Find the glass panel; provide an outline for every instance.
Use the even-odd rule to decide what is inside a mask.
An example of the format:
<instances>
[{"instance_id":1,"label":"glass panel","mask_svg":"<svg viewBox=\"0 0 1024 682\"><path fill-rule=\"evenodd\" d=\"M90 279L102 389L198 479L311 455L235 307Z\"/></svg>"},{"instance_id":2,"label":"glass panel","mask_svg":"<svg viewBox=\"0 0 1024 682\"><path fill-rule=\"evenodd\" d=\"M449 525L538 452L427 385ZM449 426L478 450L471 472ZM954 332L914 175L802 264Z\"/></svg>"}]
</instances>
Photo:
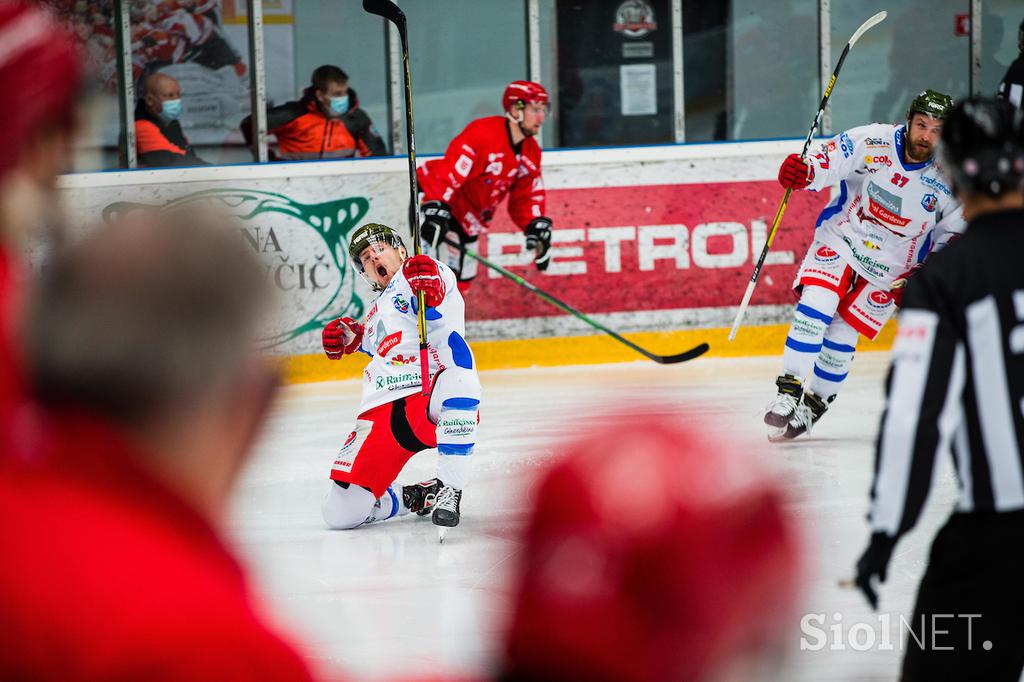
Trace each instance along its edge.
<instances>
[{"instance_id":1,"label":"glass panel","mask_svg":"<svg viewBox=\"0 0 1024 682\"><path fill-rule=\"evenodd\" d=\"M706 2L702 0L683 0L685 134L687 142L701 142L726 139L727 123L727 97L726 93L727 73L727 25L729 14L729 4L722 2Z\"/></svg>"},{"instance_id":2,"label":"glass panel","mask_svg":"<svg viewBox=\"0 0 1024 682\"><path fill-rule=\"evenodd\" d=\"M244 162L251 159L238 128L240 119L249 113L248 41L244 0L180 0L170 3L153 0L134 0L131 5L131 23L133 71L138 102L135 112L139 167L161 167ZM274 3L266 2L265 13L272 16ZM180 99L180 107L174 105L174 99ZM175 119L174 108L181 109Z\"/></svg>"},{"instance_id":3,"label":"glass panel","mask_svg":"<svg viewBox=\"0 0 1024 682\"><path fill-rule=\"evenodd\" d=\"M557 0L558 84L558 137L563 147L670 143L674 140L673 119L671 33L670 0Z\"/></svg>"},{"instance_id":4,"label":"glass panel","mask_svg":"<svg viewBox=\"0 0 1024 682\"><path fill-rule=\"evenodd\" d=\"M991 95L996 93L1010 66L1017 58L1024 59L1024 41L1020 37L1019 32L1024 23L1024 9L1019 0L986 0L983 4L982 33L982 70L979 94Z\"/></svg>"},{"instance_id":5,"label":"glass panel","mask_svg":"<svg viewBox=\"0 0 1024 682\"><path fill-rule=\"evenodd\" d=\"M315 125L304 129L304 137L295 131L280 129L284 138L270 137L272 158L327 158L352 156L354 149L359 149L360 130L384 140L385 152L389 150L387 96L386 55L383 20L364 12L359 2L338 2L330 0L277 0L283 11L294 9L294 42L290 15L287 35L271 30L280 27L265 16L265 52L268 106L286 107L270 117L268 128L293 120L312 104L313 115L323 118L309 121ZM323 65L338 67L349 79L349 112L343 118L324 116L310 84L313 71ZM373 130L361 126L362 117L354 118L351 113L357 108L368 114ZM264 0L265 14L270 3Z\"/></svg>"},{"instance_id":6,"label":"glass panel","mask_svg":"<svg viewBox=\"0 0 1024 682\"><path fill-rule=\"evenodd\" d=\"M476 117L501 114L501 99L504 88L512 80L527 79L526 28L525 8L522 0L508 0L484 2L477 0L446 0L440 12L438 0L402 0L401 6L409 21L412 81L413 85L416 141L418 153L429 154L443 153L451 139Z\"/></svg>"},{"instance_id":7,"label":"glass panel","mask_svg":"<svg viewBox=\"0 0 1024 682\"><path fill-rule=\"evenodd\" d=\"M732 0L728 3L708 3L701 0L683 0L684 76L687 143L720 140L743 140L805 136L820 97L818 80L817 0L791 0L773 3L770 10L756 0ZM783 36L806 36L805 40L784 40Z\"/></svg>"},{"instance_id":8,"label":"glass panel","mask_svg":"<svg viewBox=\"0 0 1024 682\"><path fill-rule=\"evenodd\" d=\"M114 45L113 11L111 2L95 3L71 3L60 0L45 0L45 4L58 15L83 42L92 81L88 84L83 110L82 129L77 141L73 169L76 173L117 168L117 143L119 131L119 116Z\"/></svg>"},{"instance_id":9,"label":"glass panel","mask_svg":"<svg viewBox=\"0 0 1024 682\"><path fill-rule=\"evenodd\" d=\"M889 0L831 2L831 34L833 65L853 32L864 21L881 10L889 10L885 21L869 30L858 42L846 60L831 99L832 129L836 132L873 122L902 123L911 100L926 87L950 95L956 100L966 96L969 86L969 33L963 30L963 21L957 16L969 14L970 0L953 0L939 3L928 0L915 0L895 4Z\"/></svg>"},{"instance_id":10,"label":"glass panel","mask_svg":"<svg viewBox=\"0 0 1024 682\"><path fill-rule=\"evenodd\" d=\"M551 107L544 126L540 132L543 148L555 148L561 146L559 133L560 118L558 68L558 52L557 13L556 0L539 0L539 44L541 67L541 83L547 90L551 99Z\"/></svg>"},{"instance_id":11,"label":"glass panel","mask_svg":"<svg viewBox=\"0 0 1024 682\"><path fill-rule=\"evenodd\" d=\"M731 29L727 46L728 66L731 73L727 139L738 140L790 137L805 137L820 101L818 41L818 0L788 0L771 3L770 10L765 8L765 3L757 0L731 0ZM687 82L692 70L687 70ZM790 36L801 37L797 39L786 39Z\"/></svg>"}]
</instances>

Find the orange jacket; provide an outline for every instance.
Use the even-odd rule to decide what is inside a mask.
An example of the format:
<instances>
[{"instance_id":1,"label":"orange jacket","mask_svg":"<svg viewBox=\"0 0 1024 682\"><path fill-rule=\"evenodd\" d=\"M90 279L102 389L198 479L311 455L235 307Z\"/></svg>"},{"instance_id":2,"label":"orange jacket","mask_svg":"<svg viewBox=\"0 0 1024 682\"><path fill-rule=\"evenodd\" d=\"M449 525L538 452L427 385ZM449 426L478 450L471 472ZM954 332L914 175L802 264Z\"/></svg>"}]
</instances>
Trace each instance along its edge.
<instances>
[{"instance_id":1,"label":"orange jacket","mask_svg":"<svg viewBox=\"0 0 1024 682\"><path fill-rule=\"evenodd\" d=\"M274 134L278 140L277 156L282 159L294 160L378 156L387 155L385 144L368 116L358 105L358 99L354 90L349 89L349 95L352 105L348 112L337 118L329 118L323 114L315 98L312 88L307 88L302 99L284 104L268 110L267 119L268 132ZM241 128L247 142L251 144L251 115L242 121Z\"/></svg>"}]
</instances>

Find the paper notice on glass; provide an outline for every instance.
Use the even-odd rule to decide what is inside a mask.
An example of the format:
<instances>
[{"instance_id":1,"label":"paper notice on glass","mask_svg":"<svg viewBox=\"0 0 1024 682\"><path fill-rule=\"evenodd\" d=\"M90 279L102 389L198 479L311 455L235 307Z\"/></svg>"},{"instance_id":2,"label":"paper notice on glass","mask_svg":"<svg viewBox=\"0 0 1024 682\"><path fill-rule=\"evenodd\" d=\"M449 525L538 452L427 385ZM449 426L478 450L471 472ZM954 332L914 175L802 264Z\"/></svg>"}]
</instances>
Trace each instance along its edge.
<instances>
[{"instance_id":1,"label":"paper notice on glass","mask_svg":"<svg viewBox=\"0 0 1024 682\"><path fill-rule=\"evenodd\" d=\"M655 115L657 111L656 86L656 73L654 64L632 64L620 66L621 115L628 116Z\"/></svg>"}]
</instances>

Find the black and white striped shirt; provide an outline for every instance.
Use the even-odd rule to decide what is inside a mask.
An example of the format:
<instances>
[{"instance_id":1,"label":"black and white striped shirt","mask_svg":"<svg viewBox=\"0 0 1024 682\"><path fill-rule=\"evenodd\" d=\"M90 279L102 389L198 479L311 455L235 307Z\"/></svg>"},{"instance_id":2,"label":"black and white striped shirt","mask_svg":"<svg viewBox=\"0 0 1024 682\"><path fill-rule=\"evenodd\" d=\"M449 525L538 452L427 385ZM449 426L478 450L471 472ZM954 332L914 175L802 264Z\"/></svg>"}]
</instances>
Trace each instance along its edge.
<instances>
[{"instance_id":1,"label":"black and white striped shirt","mask_svg":"<svg viewBox=\"0 0 1024 682\"><path fill-rule=\"evenodd\" d=\"M999 86L997 96L1004 99L1017 109L1024 109L1024 53L1022 53L1010 66Z\"/></svg>"},{"instance_id":2,"label":"black and white striped shirt","mask_svg":"<svg viewBox=\"0 0 1024 682\"><path fill-rule=\"evenodd\" d=\"M964 237L929 258L925 267L911 280L904 297L888 384L888 399L879 435L870 516L871 529L897 537L914 526L928 495L937 458L951 451L959 485L958 512L1024 510L1024 303L1024 211L1006 211L982 216L968 226Z\"/></svg>"}]
</instances>

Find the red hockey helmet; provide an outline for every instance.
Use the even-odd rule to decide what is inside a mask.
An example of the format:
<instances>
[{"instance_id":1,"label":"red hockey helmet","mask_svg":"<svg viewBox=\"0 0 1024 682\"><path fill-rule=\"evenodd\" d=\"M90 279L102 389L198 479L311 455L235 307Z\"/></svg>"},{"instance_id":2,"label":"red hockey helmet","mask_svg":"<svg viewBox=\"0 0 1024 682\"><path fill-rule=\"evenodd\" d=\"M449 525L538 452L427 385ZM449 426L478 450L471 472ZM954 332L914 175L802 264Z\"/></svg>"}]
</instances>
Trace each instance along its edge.
<instances>
[{"instance_id":1,"label":"red hockey helmet","mask_svg":"<svg viewBox=\"0 0 1024 682\"><path fill-rule=\"evenodd\" d=\"M738 660L753 661L766 652L778 653L781 633L792 631L800 566L796 527L785 511L781 487L749 460L742 449L704 439L661 412L658 416L612 415L608 425L569 447L565 457L541 477L519 565L515 606L507 641L505 671L512 679L588 679L612 681L671 680L703 680Z\"/></svg>"},{"instance_id":2,"label":"red hockey helmet","mask_svg":"<svg viewBox=\"0 0 1024 682\"><path fill-rule=\"evenodd\" d=\"M16 98L17 103L0 108L0 178L16 165L21 156L23 143L31 139L31 133L45 125L74 125L76 121L74 104L82 87L83 67L78 47L70 33L58 24L49 12L31 2L0 2L0 91Z\"/></svg>"},{"instance_id":3,"label":"red hockey helmet","mask_svg":"<svg viewBox=\"0 0 1024 682\"><path fill-rule=\"evenodd\" d=\"M524 105L527 103L535 103L548 104L550 100L548 93L540 84L534 82L521 80L510 83L505 89L502 100L504 111L508 112L512 111L515 107Z\"/></svg>"}]
</instances>

